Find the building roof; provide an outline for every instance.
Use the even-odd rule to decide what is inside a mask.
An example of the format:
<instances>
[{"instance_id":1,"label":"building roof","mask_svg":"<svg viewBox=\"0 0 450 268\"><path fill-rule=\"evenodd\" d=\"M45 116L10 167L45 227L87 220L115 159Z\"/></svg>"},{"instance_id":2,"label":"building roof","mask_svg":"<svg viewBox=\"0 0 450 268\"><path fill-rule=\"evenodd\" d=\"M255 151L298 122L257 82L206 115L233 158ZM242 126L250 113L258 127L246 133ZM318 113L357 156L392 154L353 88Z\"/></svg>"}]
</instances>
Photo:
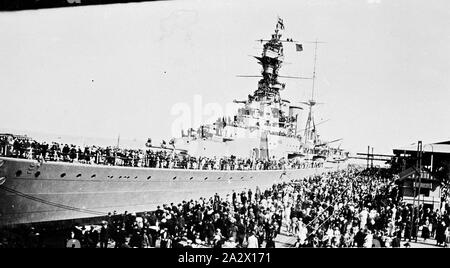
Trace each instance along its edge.
<instances>
[{"instance_id":1,"label":"building roof","mask_svg":"<svg viewBox=\"0 0 450 268\"><path fill-rule=\"evenodd\" d=\"M443 144L450 145L450 140L448 141L438 142L434 144Z\"/></svg>"},{"instance_id":2,"label":"building roof","mask_svg":"<svg viewBox=\"0 0 450 268\"><path fill-rule=\"evenodd\" d=\"M435 153L450 154L450 141L446 141L442 142L425 144L422 145L422 149L424 153ZM413 144L415 145L410 145L398 148L393 149L394 153L398 152L399 153L404 152L402 151L412 152L410 151L416 152L417 150L417 144Z\"/></svg>"},{"instance_id":3,"label":"building roof","mask_svg":"<svg viewBox=\"0 0 450 268\"><path fill-rule=\"evenodd\" d=\"M407 179L414 179L418 177L420 174L421 179L425 181L435 181L435 177L429 172L426 170L422 170L420 173L415 167L411 167L399 173L399 175L397 179L395 179L395 182L399 182L403 181Z\"/></svg>"}]
</instances>

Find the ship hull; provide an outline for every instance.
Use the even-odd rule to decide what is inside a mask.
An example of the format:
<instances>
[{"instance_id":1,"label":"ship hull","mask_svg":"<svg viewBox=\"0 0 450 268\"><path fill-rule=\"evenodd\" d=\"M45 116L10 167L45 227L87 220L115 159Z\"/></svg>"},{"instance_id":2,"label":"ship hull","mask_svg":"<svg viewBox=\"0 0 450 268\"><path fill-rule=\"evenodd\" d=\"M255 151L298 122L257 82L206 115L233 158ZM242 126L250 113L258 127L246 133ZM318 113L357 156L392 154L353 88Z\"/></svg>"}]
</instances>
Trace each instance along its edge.
<instances>
[{"instance_id":1,"label":"ship hull","mask_svg":"<svg viewBox=\"0 0 450 268\"><path fill-rule=\"evenodd\" d=\"M118 213L152 211L159 205L180 202L184 200L197 199L201 197L210 197L217 193L222 196L230 193L234 190L238 192L247 189L255 190L256 186L263 190L278 182L287 181L344 167L344 164L334 164L328 167L296 170L285 170L234 171L139 168L93 165L57 162L40 163L31 160L8 158L0 158L0 178L3 178L0 187L0 225L7 225L98 217L114 211Z\"/></svg>"}]
</instances>

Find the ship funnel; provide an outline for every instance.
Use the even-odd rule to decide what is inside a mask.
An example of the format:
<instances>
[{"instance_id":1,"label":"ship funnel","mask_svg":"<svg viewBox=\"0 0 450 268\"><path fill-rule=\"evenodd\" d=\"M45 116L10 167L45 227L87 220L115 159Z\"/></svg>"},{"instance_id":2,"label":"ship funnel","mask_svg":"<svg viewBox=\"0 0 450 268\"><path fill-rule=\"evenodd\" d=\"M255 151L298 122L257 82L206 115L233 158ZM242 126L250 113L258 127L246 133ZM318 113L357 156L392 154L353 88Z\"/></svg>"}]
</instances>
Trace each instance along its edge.
<instances>
[{"instance_id":1,"label":"ship funnel","mask_svg":"<svg viewBox=\"0 0 450 268\"><path fill-rule=\"evenodd\" d=\"M294 116L300 114L300 113L302 109L301 107L295 106L289 106L289 116Z\"/></svg>"}]
</instances>

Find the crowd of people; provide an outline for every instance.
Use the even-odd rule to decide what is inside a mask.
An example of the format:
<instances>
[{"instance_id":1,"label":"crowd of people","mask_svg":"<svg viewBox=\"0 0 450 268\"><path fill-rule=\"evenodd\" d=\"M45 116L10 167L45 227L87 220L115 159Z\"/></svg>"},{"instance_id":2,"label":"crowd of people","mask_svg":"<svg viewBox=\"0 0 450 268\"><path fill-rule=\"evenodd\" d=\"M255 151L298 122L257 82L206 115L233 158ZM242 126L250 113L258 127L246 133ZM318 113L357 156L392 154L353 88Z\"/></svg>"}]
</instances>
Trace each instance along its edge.
<instances>
[{"instance_id":1,"label":"crowd of people","mask_svg":"<svg viewBox=\"0 0 450 268\"><path fill-rule=\"evenodd\" d=\"M131 213L118 214L114 212L106 217L100 225L73 228L66 242L66 247L92 247L141 248L211 247L226 248L272 248L276 246L275 241L280 234L292 237L295 242L294 247L397 247L406 246L420 235L424 240L432 238L436 240L436 245L447 246L450 241L450 205L444 201L441 208L434 210L422 206L413 207L404 203L399 197L393 176L388 171L372 170L360 171L353 169L339 171L327 173L275 184L269 189L246 189L242 191L234 191L224 196L215 195L211 197L184 201L178 204L165 204L152 211L137 214ZM444 196L444 200L448 200L449 196Z\"/></svg>"},{"instance_id":2,"label":"crowd of people","mask_svg":"<svg viewBox=\"0 0 450 268\"><path fill-rule=\"evenodd\" d=\"M246 247L250 248L275 247L275 239L281 232L296 237L295 247L400 247L403 240L407 243L416 238L420 229L424 239L432 237L436 239L437 245L446 246L450 239L450 207L445 203L441 210L432 211L421 206L415 208L414 217L412 206L405 204L399 199L392 175L373 171L359 172L355 170L347 170L322 175L318 175L285 183L275 184L272 188L262 191L257 188L253 193L251 189L240 192L233 192L224 197L216 195L208 199L191 200L176 204L164 205L155 211L138 215L126 213L120 216L114 214L109 216L99 231L100 237L110 237L115 247L212 247L233 248ZM88 241L95 230L90 228L84 235L78 230L79 241ZM103 247L109 241L104 240ZM74 231L73 236L78 237Z\"/></svg>"},{"instance_id":3,"label":"crowd of people","mask_svg":"<svg viewBox=\"0 0 450 268\"><path fill-rule=\"evenodd\" d=\"M5 136L0 138L0 155L20 158L35 159L42 161L54 161L75 162L87 164L97 164L119 166L162 168L197 169L210 170L268 170L318 168L324 165L320 162L302 162L284 158L280 159L271 158L263 160L247 158L240 158L235 156L223 157L194 157L182 152L166 148L154 149L126 149L115 147L86 146L82 147L71 144L60 144L56 142L49 144L45 142L38 142L34 140L25 138L9 138Z\"/></svg>"}]
</instances>

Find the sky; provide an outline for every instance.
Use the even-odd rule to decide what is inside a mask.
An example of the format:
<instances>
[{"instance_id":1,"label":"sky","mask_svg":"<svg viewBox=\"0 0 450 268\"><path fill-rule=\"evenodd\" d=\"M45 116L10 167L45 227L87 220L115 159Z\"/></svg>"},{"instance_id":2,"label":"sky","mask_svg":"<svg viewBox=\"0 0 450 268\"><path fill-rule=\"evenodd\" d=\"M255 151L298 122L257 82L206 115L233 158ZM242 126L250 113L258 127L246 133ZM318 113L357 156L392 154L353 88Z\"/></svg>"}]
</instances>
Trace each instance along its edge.
<instances>
[{"instance_id":1,"label":"sky","mask_svg":"<svg viewBox=\"0 0 450 268\"><path fill-rule=\"evenodd\" d=\"M313 68L314 46L306 41L320 40L327 42L318 46L316 100L325 104L317 106L315 112L316 123L329 119L317 128L323 139L331 140L342 138L341 147L354 153L366 151L369 144L376 153L392 153L392 148L410 144L417 141L432 142L450 139L450 50L450 2L443 0L420 1L412 0L335 0L303 1L231 0L207 1L181 0L25 11L0 13L0 131L12 130L27 133L35 132L82 137L95 137L116 140L119 134L121 138L143 140L150 136L154 141L171 138L175 123L180 121L179 107L192 108L184 123L193 124L208 120L207 105L224 108L235 99L244 99L256 89L258 78L240 78L236 75L255 75L260 73L260 67L251 55L260 55L261 44L254 40L271 37L278 16L283 18L285 26L284 37L303 42L304 51L296 53L294 45L285 47L285 63L280 72L289 76L310 76ZM285 79L286 89L281 96L294 102L307 101L311 92L311 80ZM206 111L198 115L197 106Z\"/></svg>"}]
</instances>

